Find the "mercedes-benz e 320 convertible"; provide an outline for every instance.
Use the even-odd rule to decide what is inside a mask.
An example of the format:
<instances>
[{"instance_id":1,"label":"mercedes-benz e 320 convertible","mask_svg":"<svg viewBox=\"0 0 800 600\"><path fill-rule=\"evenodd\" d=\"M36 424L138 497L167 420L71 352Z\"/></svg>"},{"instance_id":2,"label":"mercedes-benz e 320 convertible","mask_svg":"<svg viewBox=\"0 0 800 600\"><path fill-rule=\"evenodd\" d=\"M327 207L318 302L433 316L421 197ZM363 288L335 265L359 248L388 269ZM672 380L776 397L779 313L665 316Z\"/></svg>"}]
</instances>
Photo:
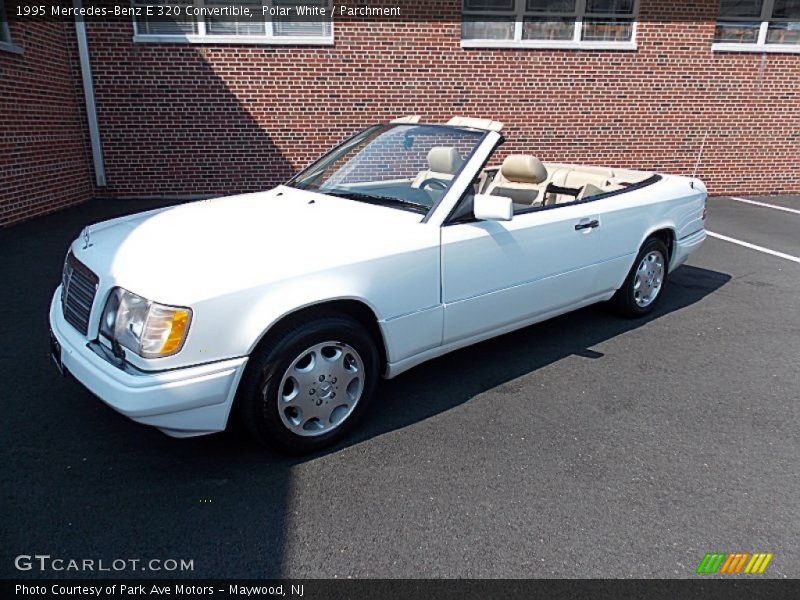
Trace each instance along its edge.
<instances>
[{"instance_id":1,"label":"mercedes-benz e 320 convertible","mask_svg":"<svg viewBox=\"0 0 800 600\"><path fill-rule=\"evenodd\" d=\"M390 378L444 353L595 303L608 302L625 316L638 317L651 312L665 292L668 276L703 242L707 189L698 179L624 169L543 162L531 154L500 154L502 124L492 121L454 117L447 125L423 124L413 116L358 132L288 181L269 191L196 202L116 219L90 226L70 247L50 310L51 350L56 363L118 412L173 436L186 437L221 431L235 415L257 439L289 452L313 451L347 434L368 408L380 376Z\"/></svg>"}]
</instances>

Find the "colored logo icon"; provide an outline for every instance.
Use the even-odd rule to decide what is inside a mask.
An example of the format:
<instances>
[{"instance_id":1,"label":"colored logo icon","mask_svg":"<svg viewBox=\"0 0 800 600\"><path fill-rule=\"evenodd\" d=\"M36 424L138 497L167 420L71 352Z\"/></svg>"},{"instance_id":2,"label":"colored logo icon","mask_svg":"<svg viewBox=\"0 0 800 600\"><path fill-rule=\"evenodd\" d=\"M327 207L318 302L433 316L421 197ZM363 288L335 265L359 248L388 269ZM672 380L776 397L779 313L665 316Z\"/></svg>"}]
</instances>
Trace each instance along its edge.
<instances>
[{"instance_id":1,"label":"colored logo icon","mask_svg":"<svg viewBox=\"0 0 800 600\"><path fill-rule=\"evenodd\" d=\"M716 573L725 574L763 574L767 566L773 557L773 553L748 553L706 553L696 570L697 574L712 574Z\"/></svg>"}]
</instances>

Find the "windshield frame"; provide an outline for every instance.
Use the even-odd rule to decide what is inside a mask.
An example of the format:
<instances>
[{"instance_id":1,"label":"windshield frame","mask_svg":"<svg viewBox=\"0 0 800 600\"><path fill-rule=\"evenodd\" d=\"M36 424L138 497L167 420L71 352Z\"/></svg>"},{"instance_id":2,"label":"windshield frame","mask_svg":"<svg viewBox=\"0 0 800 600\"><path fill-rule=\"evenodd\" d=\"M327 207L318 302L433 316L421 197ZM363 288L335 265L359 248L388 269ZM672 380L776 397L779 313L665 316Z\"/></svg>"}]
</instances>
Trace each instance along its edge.
<instances>
[{"instance_id":1,"label":"windshield frame","mask_svg":"<svg viewBox=\"0 0 800 600\"><path fill-rule=\"evenodd\" d=\"M452 131L453 130L480 134L469 153L463 160L461 165L453 176L442 197L433 201L430 207L421 204L417 205L424 210L419 210L410 206L400 198L386 198L396 202L396 204L385 203L380 205L399 210L415 212L424 215L423 222L427 222L443 200L450 192L461 176L475 154L483 145L490 131L476 128L441 124L415 123L377 123L358 131L332 148L310 164L296 173L283 185L295 189L339 197L336 192L329 190L318 190L297 186L298 180L303 176L313 172L333 154L349 145L362 136L366 138L375 130L381 128L387 131L398 128L416 128L420 127L435 128Z\"/></svg>"}]
</instances>

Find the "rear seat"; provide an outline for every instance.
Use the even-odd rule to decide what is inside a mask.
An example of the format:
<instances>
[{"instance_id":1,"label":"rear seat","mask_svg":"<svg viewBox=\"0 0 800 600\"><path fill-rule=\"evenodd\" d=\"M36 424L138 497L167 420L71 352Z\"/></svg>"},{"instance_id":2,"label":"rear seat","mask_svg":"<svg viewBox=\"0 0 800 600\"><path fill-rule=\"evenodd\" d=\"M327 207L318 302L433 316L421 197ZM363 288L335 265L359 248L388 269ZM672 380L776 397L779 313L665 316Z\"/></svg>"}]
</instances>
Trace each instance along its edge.
<instances>
[{"instance_id":1,"label":"rear seat","mask_svg":"<svg viewBox=\"0 0 800 600\"><path fill-rule=\"evenodd\" d=\"M567 203L623 188L615 178L614 170L601 167L586 167L553 163L546 165L552 172L551 182L556 186L580 190L577 197L565 194L548 193L545 199L546 205Z\"/></svg>"},{"instance_id":2,"label":"rear seat","mask_svg":"<svg viewBox=\"0 0 800 600\"><path fill-rule=\"evenodd\" d=\"M517 207L522 208L542 205L546 188L549 183L548 171L540 160L530 155L509 155L503 162L497 174L487 188L485 193L492 195L510 197Z\"/></svg>"},{"instance_id":3,"label":"rear seat","mask_svg":"<svg viewBox=\"0 0 800 600\"><path fill-rule=\"evenodd\" d=\"M641 181L650 175L647 173L630 170L556 163L543 163L532 155L509 155L504 161L497 174L485 189L484 193L510 197L518 208L569 203L605 193L622 189L627 185ZM551 184L555 186L579 190L577 196L545 192Z\"/></svg>"}]
</instances>

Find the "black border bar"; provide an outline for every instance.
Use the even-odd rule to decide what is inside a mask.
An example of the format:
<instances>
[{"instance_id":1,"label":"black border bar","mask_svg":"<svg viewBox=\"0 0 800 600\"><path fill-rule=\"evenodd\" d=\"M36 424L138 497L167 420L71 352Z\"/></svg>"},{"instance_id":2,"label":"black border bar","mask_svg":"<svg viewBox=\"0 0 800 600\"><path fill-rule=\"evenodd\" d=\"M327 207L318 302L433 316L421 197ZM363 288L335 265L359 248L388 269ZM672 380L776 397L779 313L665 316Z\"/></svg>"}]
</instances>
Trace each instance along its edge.
<instances>
[{"instance_id":1,"label":"black border bar","mask_svg":"<svg viewBox=\"0 0 800 600\"><path fill-rule=\"evenodd\" d=\"M311 600L417 600L482 600L499 597L504 600L567 599L600 599L617 600L628 598L655 600L714 599L727 600L767 598L800 598L800 580L755 579L745 575L726 578L667 580L565 580L561 579L491 580L394 579L358 580L335 579L283 580L158 580L102 579L88 580L70 579L2 580L2 598L216 598L222 600L237 598L281 598Z\"/></svg>"}]
</instances>

